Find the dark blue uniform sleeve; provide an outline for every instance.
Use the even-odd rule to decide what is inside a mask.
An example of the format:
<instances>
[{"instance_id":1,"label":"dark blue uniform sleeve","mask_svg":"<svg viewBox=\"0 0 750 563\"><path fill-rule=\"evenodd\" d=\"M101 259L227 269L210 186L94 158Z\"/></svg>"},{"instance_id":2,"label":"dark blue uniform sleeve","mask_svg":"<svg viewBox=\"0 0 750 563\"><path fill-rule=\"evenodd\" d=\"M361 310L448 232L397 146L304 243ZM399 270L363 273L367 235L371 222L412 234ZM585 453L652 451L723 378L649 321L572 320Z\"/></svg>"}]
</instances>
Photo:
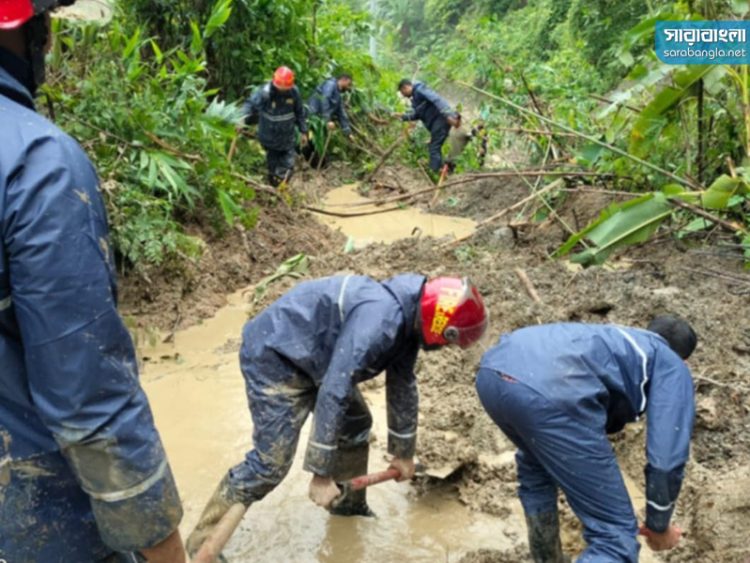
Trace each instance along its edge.
<instances>
[{"instance_id":1,"label":"dark blue uniform sleeve","mask_svg":"<svg viewBox=\"0 0 750 563\"><path fill-rule=\"evenodd\" d=\"M70 138L54 135L39 140L27 151L24 166L7 187L2 225L12 283L11 297L23 343L30 395L40 417L54 437L84 491L88 494L102 539L113 550L127 552L153 546L177 528L182 512L174 481L144 393L138 381L136 357L131 339L116 309L114 279L105 213L95 173L78 146Z\"/></svg>"},{"instance_id":2,"label":"dark blue uniform sleeve","mask_svg":"<svg viewBox=\"0 0 750 563\"><path fill-rule=\"evenodd\" d=\"M415 121L419 119L414 109L411 110L403 114L401 118L403 122Z\"/></svg>"},{"instance_id":3,"label":"dark blue uniform sleeve","mask_svg":"<svg viewBox=\"0 0 750 563\"><path fill-rule=\"evenodd\" d=\"M321 94L319 97L320 101L320 114L325 121L330 121L335 109L334 104L332 104L332 100L334 99L336 91L338 87L335 81L328 80L322 85Z\"/></svg>"},{"instance_id":4,"label":"dark blue uniform sleeve","mask_svg":"<svg viewBox=\"0 0 750 563\"><path fill-rule=\"evenodd\" d=\"M314 421L307 448L304 466L306 470L322 476L331 475L336 454L337 442L354 383L354 374L376 364L394 344L396 335L385 332L382 327L391 324L384 320L392 317L393 309L377 302L356 308L348 317L336 342L334 352L317 394L314 415Z\"/></svg>"},{"instance_id":5,"label":"dark blue uniform sleeve","mask_svg":"<svg viewBox=\"0 0 750 563\"><path fill-rule=\"evenodd\" d=\"M339 103L336 111L338 120L342 130L346 136L351 135L352 130L344 104L343 98L339 96Z\"/></svg>"},{"instance_id":6,"label":"dark blue uniform sleeve","mask_svg":"<svg viewBox=\"0 0 750 563\"><path fill-rule=\"evenodd\" d=\"M306 134L308 131L308 127L305 112L305 108L301 96L298 91L295 91L294 98L294 106L297 126L301 134Z\"/></svg>"},{"instance_id":7,"label":"dark blue uniform sleeve","mask_svg":"<svg viewBox=\"0 0 750 563\"><path fill-rule=\"evenodd\" d=\"M418 423L418 389L414 369L419 349L415 346L414 350L400 357L386 369L386 393L388 428L388 452L392 455L405 459L411 458L415 455Z\"/></svg>"},{"instance_id":8,"label":"dark blue uniform sleeve","mask_svg":"<svg viewBox=\"0 0 750 563\"><path fill-rule=\"evenodd\" d=\"M243 103L243 110L244 122L246 125L257 124L262 105L263 91L262 93L262 88L257 90Z\"/></svg>"},{"instance_id":9,"label":"dark blue uniform sleeve","mask_svg":"<svg viewBox=\"0 0 750 563\"><path fill-rule=\"evenodd\" d=\"M436 106L440 113L447 117L455 116L456 112L451 107L447 101L433 90L426 86L421 86L420 91L421 95Z\"/></svg>"},{"instance_id":10,"label":"dark blue uniform sleeve","mask_svg":"<svg viewBox=\"0 0 750 563\"><path fill-rule=\"evenodd\" d=\"M685 465L688 459L695 412L694 393L691 375L686 365L675 353L665 348L656 352L653 371L653 378L649 385L647 412L647 448L646 483L647 513L646 526L656 532L663 532L668 528L683 479Z\"/></svg>"}]
</instances>

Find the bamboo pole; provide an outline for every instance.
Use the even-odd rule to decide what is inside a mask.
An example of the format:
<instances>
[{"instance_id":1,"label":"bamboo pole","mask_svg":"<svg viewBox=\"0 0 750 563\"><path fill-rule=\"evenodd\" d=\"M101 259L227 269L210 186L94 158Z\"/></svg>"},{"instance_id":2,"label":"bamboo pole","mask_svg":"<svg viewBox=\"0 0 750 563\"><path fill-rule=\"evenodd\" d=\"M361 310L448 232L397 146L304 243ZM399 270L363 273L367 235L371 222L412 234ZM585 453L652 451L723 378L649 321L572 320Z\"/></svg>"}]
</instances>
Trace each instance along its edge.
<instances>
[{"instance_id":1,"label":"bamboo pole","mask_svg":"<svg viewBox=\"0 0 750 563\"><path fill-rule=\"evenodd\" d=\"M704 189L701 185L693 181L679 176L669 171L654 164L644 160L608 143L602 141L592 136L575 130L569 127L521 106L507 99L462 81L456 82L477 92L500 102L526 114L531 115L547 123L595 144L626 158L663 175L681 184L696 189Z\"/></svg>"}]
</instances>

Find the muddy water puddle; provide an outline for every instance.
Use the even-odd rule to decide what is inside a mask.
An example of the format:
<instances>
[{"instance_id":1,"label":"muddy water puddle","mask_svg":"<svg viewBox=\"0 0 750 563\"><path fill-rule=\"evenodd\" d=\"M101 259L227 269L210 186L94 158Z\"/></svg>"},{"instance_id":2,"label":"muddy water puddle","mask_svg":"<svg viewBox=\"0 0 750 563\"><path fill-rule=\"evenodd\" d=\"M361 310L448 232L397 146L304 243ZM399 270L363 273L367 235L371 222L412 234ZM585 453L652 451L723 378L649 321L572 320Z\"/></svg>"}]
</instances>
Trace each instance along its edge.
<instances>
[{"instance_id":1,"label":"muddy water puddle","mask_svg":"<svg viewBox=\"0 0 750 563\"><path fill-rule=\"evenodd\" d=\"M516 503L514 514L506 519L471 512L450 493L436 491L418 497L409 484L387 483L372 488L367 497L378 518L346 518L331 516L311 503L306 495L310 475L302 470L302 461L309 425L304 430L293 468L282 484L262 501L252 506L224 553L233 561L276 562L324 562L328 563L412 561L456 562L465 552L480 548L509 549L521 542L524 535L520 505ZM225 471L240 460L251 445L252 426L238 359L239 337L247 315L248 292L239 292L228 296L228 304L211 319L176 334L174 342L141 349L141 355L150 358L144 365L142 378L183 499L185 515L181 529L185 535L192 529L202 508ZM373 410L375 439L370 464L371 471L385 468L386 419L384 395L382 389L364 393Z\"/></svg>"},{"instance_id":2,"label":"muddy water puddle","mask_svg":"<svg viewBox=\"0 0 750 563\"><path fill-rule=\"evenodd\" d=\"M471 219L426 213L416 208L406 207L389 212L370 215L344 218L319 215L319 220L333 229L339 229L346 235L352 238L357 249L374 242L389 242L417 236L440 238L446 237L455 238L470 234L474 231L476 223ZM356 185L346 185L329 191L323 201L323 208L340 213L360 213L383 210L383 206L366 205L370 200L358 194Z\"/></svg>"}]
</instances>

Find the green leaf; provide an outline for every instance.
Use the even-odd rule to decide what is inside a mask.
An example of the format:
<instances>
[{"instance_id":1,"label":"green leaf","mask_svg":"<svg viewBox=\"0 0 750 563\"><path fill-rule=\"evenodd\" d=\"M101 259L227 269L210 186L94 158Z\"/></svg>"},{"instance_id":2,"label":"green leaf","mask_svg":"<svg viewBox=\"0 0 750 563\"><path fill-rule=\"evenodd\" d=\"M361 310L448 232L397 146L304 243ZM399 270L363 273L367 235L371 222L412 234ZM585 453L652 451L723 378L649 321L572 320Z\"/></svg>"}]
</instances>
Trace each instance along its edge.
<instances>
[{"instance_id":1,"label":"green leaf","mask_svg":"<svg viewBox=\"0 0 750 563\"><path fill-rule=\"evenodd\" d=\"M602 264L617 248L646 241L658 228L661 223L672 214L673 209L666 199L666 195L660 192L654 192L626 202L614 204L603 211L600 217L582 231L574 235L556 252L556 256L567 254L577 244L585 239L591 242L593 246L574 256L571 261L585 265Z\"/></svg>"},{"instance_id":2,"label":"green leaf","mask_svg":"<svg viewBox=\"0 0 750 563\"><path fill-rule=\"evenodd\" d=\"M232 12L232 0L218 0L214 5L210 16L205 26L203 37L206 39L210 38L213 34L225 24Z\"/></svg>"},{"instance_id":3,"label":"green leaf","mask_svg":"<svg viewBox=\"0 0 750 563\"><path fill-rule=\"evenodd\" d=\"M701 197L701 203L705 208L718 210L725 209L729 206L729 202L732 197L739 193L743 194L747 192L747 186L741 178L733 178L726 175L722 175L714 181L708 189L704 191Z\"/></svg>"},{"instance_id":4,"label":"green leaf","mask_svg":"<svg viewBox=\"0 0 750 563\"><path fill-rule=\"evenodd\" d=\"M198 26L195 22L191 21L190 24L192 35L190 50L193 55L199 55L203 50L204 44L202 35Z\"/></svg>"},{"instance_id":5,"label":"green leaf","mask_svg":"<svg viewBox=\"0 0 750 563\"><path fill-rule=\"evenodd\" d=\"M713 227L714 223L704 218L699 217L693 220L684 227L677 233L677 237L681 239L690 234L697 232L704 231L712 227Z\"/></svg>"},{"instance_id":6,"label":"green leaf","mask_svg":"<svg viewBox=\"0 0 750 563\"><path fill-rule=\"evenodd\" d=\"M123 51L123 58L127 59L134 53L136 49L139 46L141 29L137 28L133 34L127 42Z\"/></svg>"}]
</instances>

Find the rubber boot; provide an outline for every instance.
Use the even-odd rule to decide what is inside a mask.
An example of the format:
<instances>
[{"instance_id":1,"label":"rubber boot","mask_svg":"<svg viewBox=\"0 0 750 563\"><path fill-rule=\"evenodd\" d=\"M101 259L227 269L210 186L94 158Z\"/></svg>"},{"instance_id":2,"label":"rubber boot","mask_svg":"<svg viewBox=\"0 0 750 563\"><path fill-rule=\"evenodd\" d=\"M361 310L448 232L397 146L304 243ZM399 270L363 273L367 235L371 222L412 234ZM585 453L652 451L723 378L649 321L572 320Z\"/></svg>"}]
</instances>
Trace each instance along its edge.
<instances>
[{"instance_id":1,"label":"rubber boot","mask_svg":"<svg viewBox=\"0 0 750 563\"><path fill-rule=\"evenodd\" d=\"M229 483L229 476L227 473L223 478L204 509L196 526L187 539L186 544L186 550L192 559L196 555L203 543L210 535L220 520L229 510L233 505L240 501L233 496ZM221 563L228 561L221 554L217 560Z\"/></svg>"},{"instance_id":2,"label":"rubber boot","mask_svg":"<svg viewBox=\"0 0 750 563\"><path fill-rule=\"evenodd\" d=\"M529 545L532 558L535 563L569 563L570 559L563 554L559 530L559 523L557 511L537 514L533 516L526 516Z\"/></svg>"},{"instance_id":3,"label":"rubber boot","mask_svg":"<svg viewBox=\"0 0 750 563\"><path fill-rule=\"evenodd\" d=\"M333 475L337 483L341 483L347 480L367 474L369 455L369 444L339 450ZM375 513L370 510L366 500L366 489L350 492L345 496L330 509L331 514L342 516L358 516L375 517Z\"/></svg>"}]
</instances>

